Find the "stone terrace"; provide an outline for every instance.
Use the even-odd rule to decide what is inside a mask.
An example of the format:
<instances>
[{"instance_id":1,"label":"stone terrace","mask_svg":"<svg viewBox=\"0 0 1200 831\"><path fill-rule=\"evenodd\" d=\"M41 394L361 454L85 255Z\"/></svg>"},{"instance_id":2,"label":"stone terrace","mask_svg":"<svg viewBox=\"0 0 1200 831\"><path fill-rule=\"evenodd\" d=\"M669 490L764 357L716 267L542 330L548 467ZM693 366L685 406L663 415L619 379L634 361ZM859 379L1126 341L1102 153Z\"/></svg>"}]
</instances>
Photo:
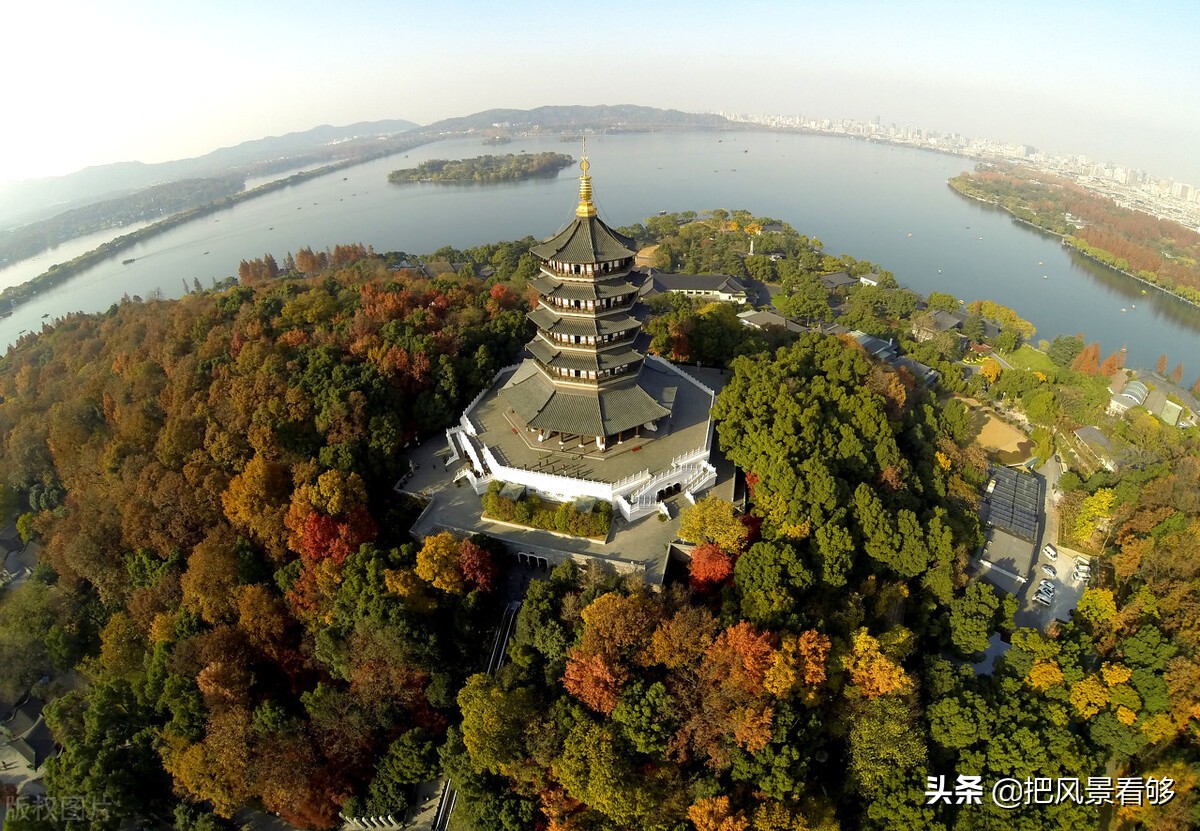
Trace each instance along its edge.
<instances>
[{"instance_id":1,"label":"stone terrace","mask_svg":"<svg viewBox=\"0 0 1200 831\"><path fill-rule=\"evenodd\" d=\"M478 441L490 448L500 462L512 467L594 481L616 482L647 469L655 472L669 468L672 459L705 446L709 429L710 395L686 378L669 372L656 362L648 361L640 374L647 389L659 401L674 396L672 415L657 432L643 430L640 438L628 438L621 444L614 443L603 453L597 452L593 438L584 448L578 448L578 439L570 441L560 450L557 435L540 444L535 434L525 429L514 412L497 392L513 373L502 373L479 403L468 415L478 431Z\"/></svg>"}]
</instances>

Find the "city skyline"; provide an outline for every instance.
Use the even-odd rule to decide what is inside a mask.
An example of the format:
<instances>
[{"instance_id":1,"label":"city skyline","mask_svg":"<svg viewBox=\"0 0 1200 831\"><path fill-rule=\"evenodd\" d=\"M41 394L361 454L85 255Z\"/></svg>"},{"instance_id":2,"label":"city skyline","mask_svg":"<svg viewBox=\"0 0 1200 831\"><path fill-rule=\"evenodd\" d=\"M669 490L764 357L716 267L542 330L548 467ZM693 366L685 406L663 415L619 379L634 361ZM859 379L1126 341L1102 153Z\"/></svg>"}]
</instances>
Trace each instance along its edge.
<instances>
[{"instance_id":1,"label":"city skyline","mask_svg":"<svg viewBox=\"0 0 1200 831\"><path fill-rule=\"evenodd\" d=\"M1181 181L1200 181L1200 109L1186 105L1200 85L1200 58L1188 41L1200 27L1200 10L1176 2L1134 12L1113 3L1064 3L1048 10L1027 2L965 13L949 3L815 5L664 3L648 9L620 0L587 15L541 0L503 9L480 3L347 3L334 19L316 2L245 7L222 0L196 10L124 0L100 8L70 0L7 12L14 32L25 32L0 59L0 70L13 80L9 109L22 119L1 141L0 182L67 174L83 167L125 161L153 162L189 157L254 138L307 129L318 124L404 118L421 124L496 107L529 108L549 104L632 103L691 111L820 113L824 118L920 124L926 129L1021 143L1123 164Z\"/></svg>"}]
</instances>

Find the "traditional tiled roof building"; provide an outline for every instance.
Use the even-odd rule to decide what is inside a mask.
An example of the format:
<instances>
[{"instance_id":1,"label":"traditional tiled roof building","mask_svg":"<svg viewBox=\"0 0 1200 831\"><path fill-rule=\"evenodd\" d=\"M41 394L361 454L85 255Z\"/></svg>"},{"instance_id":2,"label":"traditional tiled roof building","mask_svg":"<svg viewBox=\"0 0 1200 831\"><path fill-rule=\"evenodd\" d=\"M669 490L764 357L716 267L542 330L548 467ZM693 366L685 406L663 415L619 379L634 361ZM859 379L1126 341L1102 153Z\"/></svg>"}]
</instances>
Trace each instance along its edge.
<instances>
[{"instance_id":1,"label":"traditional tiled roof building","mask_svg":"<svg viewBox=\"0 0 1200 831\"><path fill-rule=\"evenodd\" d=\"M573 222L557 234L530 249L541 262L541 274L530 283L538 294L538 305L528 314L538 331L527 347L530 355L501 390L501 394L525 424L538 432L539 442L555 435L593 439L600 452L625 433L643 428L654 431L659 420L670 415L669 402L661 402L639 378L646 358L646 344L635 312L641 276L633 273L636 243L608 227L596 214L586 158L580 178L580 199Z\"/></svg>"},{"instance_id":2,"label":"traditional tiled roof building","mask_svg":"<svg viewBox=\"0 0 1200 831\"><path fill-rule=\"evenodd\" d=\"M573 217L563 229L530 249L540 262L540 274L530 281L538 300L528 317L537 329L520 364L500 370L490 387L465 409L458 425L449 430L450 465L462 464L457 475L481 494L493 481L514 485L553 500L605 500L628 522L663 510L660 503L678 492L691 496L712 486L718 475L709 461L713 431L709 414L716 392L662 358L646 355L650 339L642 332L639 293L646 275L634 269L637 243L610 228L597 214L586 156L579 179L579 200Z\"/></svg>"}]
</instances>

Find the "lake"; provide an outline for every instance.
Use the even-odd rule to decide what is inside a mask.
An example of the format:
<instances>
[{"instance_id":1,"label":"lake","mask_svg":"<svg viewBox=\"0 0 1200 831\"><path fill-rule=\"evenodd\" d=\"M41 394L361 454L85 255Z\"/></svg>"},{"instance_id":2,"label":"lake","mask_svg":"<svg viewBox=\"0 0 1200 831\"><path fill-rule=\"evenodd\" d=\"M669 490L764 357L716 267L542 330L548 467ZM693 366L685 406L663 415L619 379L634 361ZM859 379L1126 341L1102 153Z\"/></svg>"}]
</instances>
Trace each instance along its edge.
<instances>
[{"instance_id":1,"label":"lake","mask_svg":"<svg viewBox=\"0 0 1200 831\"><path fill-rule=\"evenodd\" d=\"M1080 332L1101 342L1102 354L1127 346L1129 366L1153 366L1161 353L1185 362L1187 383L1200 368L1200 310L1115 273L1064 249L1055 238L1017 224L999 209L959 197L945 180L971 166L969 160L913 149L829 136L775 133L654 134L604 135L588 139L595 196L602 218L613 225L631 224L663 211L739 208L789 222L801 233L820 238L829 254L847 253L893 271L900 283L922 293L940 289L968 301L985 297L1014 308L1038 328L1035 340ZM11 344L22 330L38 331L43 321L75 310L102 311L126 294L179 296L197 278L204 286L237 272L238 261L272 253L278 260L306 245L319 249L359 241L380 251L432 252L445 245L464 247L527 236L548 237L572 218L577 195L576 171L568 169L555 178L496 185L388 184L387 172L434 158L464 158L488 153L554 151L578 154L578 147L554 139L516 140L502 148L485 147L477 140L456 139L427 145L279 190L178 227L146 241L40 295L0 322L0 343Z\"/></svg>"}]
</instances>

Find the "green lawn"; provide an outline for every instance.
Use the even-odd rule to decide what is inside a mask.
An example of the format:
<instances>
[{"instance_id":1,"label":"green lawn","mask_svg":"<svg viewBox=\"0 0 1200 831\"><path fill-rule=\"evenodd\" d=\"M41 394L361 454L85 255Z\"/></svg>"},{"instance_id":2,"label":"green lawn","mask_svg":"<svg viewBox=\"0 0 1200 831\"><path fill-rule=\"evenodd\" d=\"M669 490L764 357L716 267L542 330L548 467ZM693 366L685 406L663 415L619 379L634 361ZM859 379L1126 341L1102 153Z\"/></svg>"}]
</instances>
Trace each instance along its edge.
<instances>
[{"instance_id":1,"label":"green lawn","mask_svg":"<svg viewBox=\"0 0 1200 831\"><path fill-rule=\"evenodd\" d=\"M1040 370L1044 372L1052 372L1059 369L1046 354L1024 343L1012 353L1003 356L1008 362L1017 367L1033 370Z\"/></svg>"}]
</instances>

